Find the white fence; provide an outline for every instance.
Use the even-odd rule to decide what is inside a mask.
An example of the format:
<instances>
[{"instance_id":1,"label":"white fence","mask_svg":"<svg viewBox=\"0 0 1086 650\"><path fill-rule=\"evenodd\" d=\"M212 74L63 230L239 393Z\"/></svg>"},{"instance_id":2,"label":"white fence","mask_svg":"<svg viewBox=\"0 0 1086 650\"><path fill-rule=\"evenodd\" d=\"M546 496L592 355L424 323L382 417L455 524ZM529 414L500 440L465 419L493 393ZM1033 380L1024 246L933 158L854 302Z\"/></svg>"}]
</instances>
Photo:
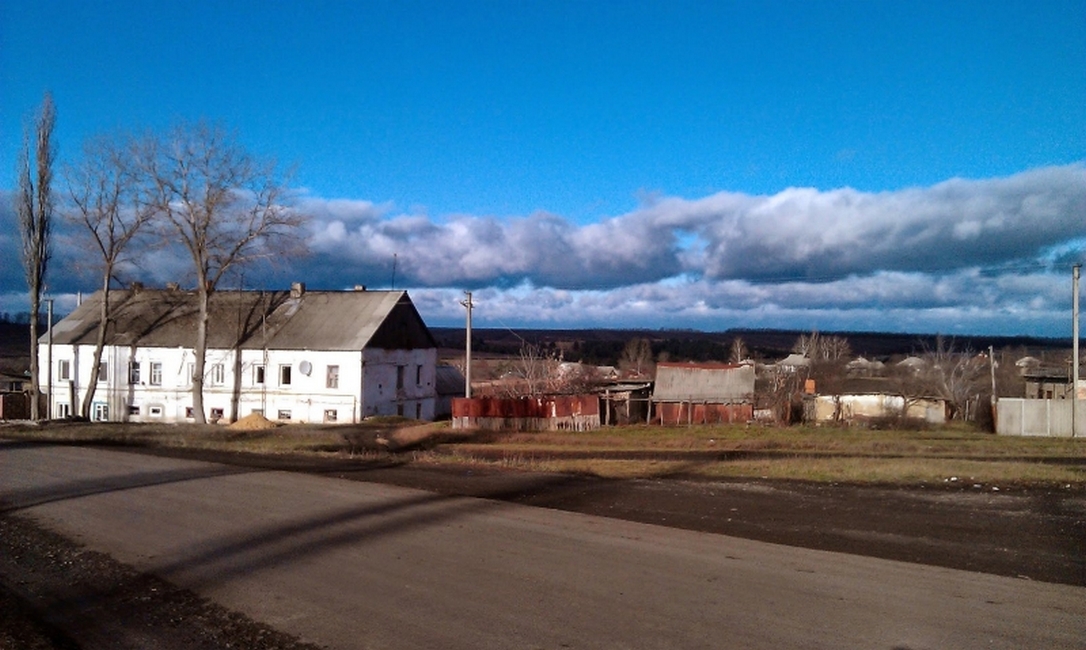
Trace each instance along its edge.
<instances>
[{"instance_id":1,"label":"white fence","mask_svg":"<svg viewBox=\"0 0 1086 650\"><path fill-rule=\"evenodd\" d=\"M997 403L997 433L1001 435L1063 437L1086 437L1086 404L1085 400L1000 398ZM1072 422L1074 429L1072 433Z\"/></svg>"}]
</instances>

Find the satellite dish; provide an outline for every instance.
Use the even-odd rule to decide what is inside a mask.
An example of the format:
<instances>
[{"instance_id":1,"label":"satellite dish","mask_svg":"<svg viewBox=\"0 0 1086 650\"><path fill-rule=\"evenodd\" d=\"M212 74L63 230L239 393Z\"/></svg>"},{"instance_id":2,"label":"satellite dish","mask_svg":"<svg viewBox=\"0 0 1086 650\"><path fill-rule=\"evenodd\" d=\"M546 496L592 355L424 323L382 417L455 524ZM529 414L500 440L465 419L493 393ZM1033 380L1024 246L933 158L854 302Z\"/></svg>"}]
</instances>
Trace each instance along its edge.
<instances>
[{"instance_id":1,"label":"satellite dish","mask_svg":"<svg viewBox=\"0 0 1086 650\"><path fill-rule=\"evenodd\" d=\"M299 365L299 369L302 374L306 376L309 376L312 370L312 364L308 361L301 361Z\"/></svg>"}]
</instances>

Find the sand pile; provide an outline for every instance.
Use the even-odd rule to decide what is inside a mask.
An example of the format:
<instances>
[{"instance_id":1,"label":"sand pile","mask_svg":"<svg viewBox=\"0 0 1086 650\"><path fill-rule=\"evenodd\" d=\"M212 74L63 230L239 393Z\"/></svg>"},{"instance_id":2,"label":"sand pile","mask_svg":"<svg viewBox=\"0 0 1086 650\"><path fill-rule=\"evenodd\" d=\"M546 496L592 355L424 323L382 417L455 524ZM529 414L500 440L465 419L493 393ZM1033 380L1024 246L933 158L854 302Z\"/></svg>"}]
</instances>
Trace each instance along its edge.
<instances>
[{"instance_id":1,"label":"sand pile","mask_svg":"<svg viewBox=\"0 0 1086 650\"><path fill-rule=\"evenodd\" d=\"M270 429L279 426L274 422L270 421L261 414L257 413L251 413L226 427L232 430L249 431Z\"/></svg>"}]
</instances>

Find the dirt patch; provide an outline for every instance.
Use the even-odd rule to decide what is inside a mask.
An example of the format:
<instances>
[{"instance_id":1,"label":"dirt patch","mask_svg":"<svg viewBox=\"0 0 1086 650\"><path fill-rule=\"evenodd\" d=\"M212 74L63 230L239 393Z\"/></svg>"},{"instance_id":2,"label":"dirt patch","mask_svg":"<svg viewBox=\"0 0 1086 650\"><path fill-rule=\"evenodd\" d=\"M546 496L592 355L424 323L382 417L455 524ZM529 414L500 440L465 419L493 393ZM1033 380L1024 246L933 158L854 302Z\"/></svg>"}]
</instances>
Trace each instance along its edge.
<instances>
[{"instance_id":1,"label":"dirt patch","mask_svg":"<svg viewBox=\"0 0 1086 650\"><path fill-rule=\"evenodd\" d=\"M39 650L53 649L66 650L179 650L195 648L244 648L258 650L314 650L318 648L224 608L158 578L141 573L101 553L92 552L21 517L8 514L0 518L0 648Z\"/></svg>"}]
</instances>

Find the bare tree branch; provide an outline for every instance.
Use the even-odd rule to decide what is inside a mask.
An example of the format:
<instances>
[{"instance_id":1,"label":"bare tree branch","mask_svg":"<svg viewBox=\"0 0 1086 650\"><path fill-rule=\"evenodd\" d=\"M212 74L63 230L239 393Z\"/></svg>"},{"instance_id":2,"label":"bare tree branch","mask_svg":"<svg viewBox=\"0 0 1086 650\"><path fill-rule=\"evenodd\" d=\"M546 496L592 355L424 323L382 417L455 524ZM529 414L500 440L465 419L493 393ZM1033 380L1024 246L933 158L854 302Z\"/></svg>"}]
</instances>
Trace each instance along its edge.
<instances>
[{"instance_id":1,"label":"bare tree branch","mask_svg":"<svg viewBox=\"0 0 1086 650\"><path fill-rule=\"evenodd\" d=\"M203 390L210 298L230 271L260 259L300 252L304 238L298 232L307 219L288 205L289 196L272 163L258 162L221 127L205 122L178 125L167 136L145 140L139 156L141 171L148 179L147 204L155 214L163 236L177 236L192 260L199 303L199 318L194 348L196 360L193 379L193 409L198 423L206 421L203 405Z\"/></svg>"},{"instance_id":2,"label":"bare tree branch","mask_svg":"<svg viewBox=\"0 0 1086 650\"><path fill-rule=\"evenodd\" d=\"M67 169L65 174L72 206L64 213L68 220L81 226L98 254L99 278L102 294L91 375L81 407L82 417L90 418L107 331L112 319L111 288L121 267L128 262L130 245L150 221L152 213L138 201L140 178L132 164L133 143L130 137L118 135L112 138L101 137L90 140L84 145L82 158L78 164Z\"/></svg>"}]
</instances>

